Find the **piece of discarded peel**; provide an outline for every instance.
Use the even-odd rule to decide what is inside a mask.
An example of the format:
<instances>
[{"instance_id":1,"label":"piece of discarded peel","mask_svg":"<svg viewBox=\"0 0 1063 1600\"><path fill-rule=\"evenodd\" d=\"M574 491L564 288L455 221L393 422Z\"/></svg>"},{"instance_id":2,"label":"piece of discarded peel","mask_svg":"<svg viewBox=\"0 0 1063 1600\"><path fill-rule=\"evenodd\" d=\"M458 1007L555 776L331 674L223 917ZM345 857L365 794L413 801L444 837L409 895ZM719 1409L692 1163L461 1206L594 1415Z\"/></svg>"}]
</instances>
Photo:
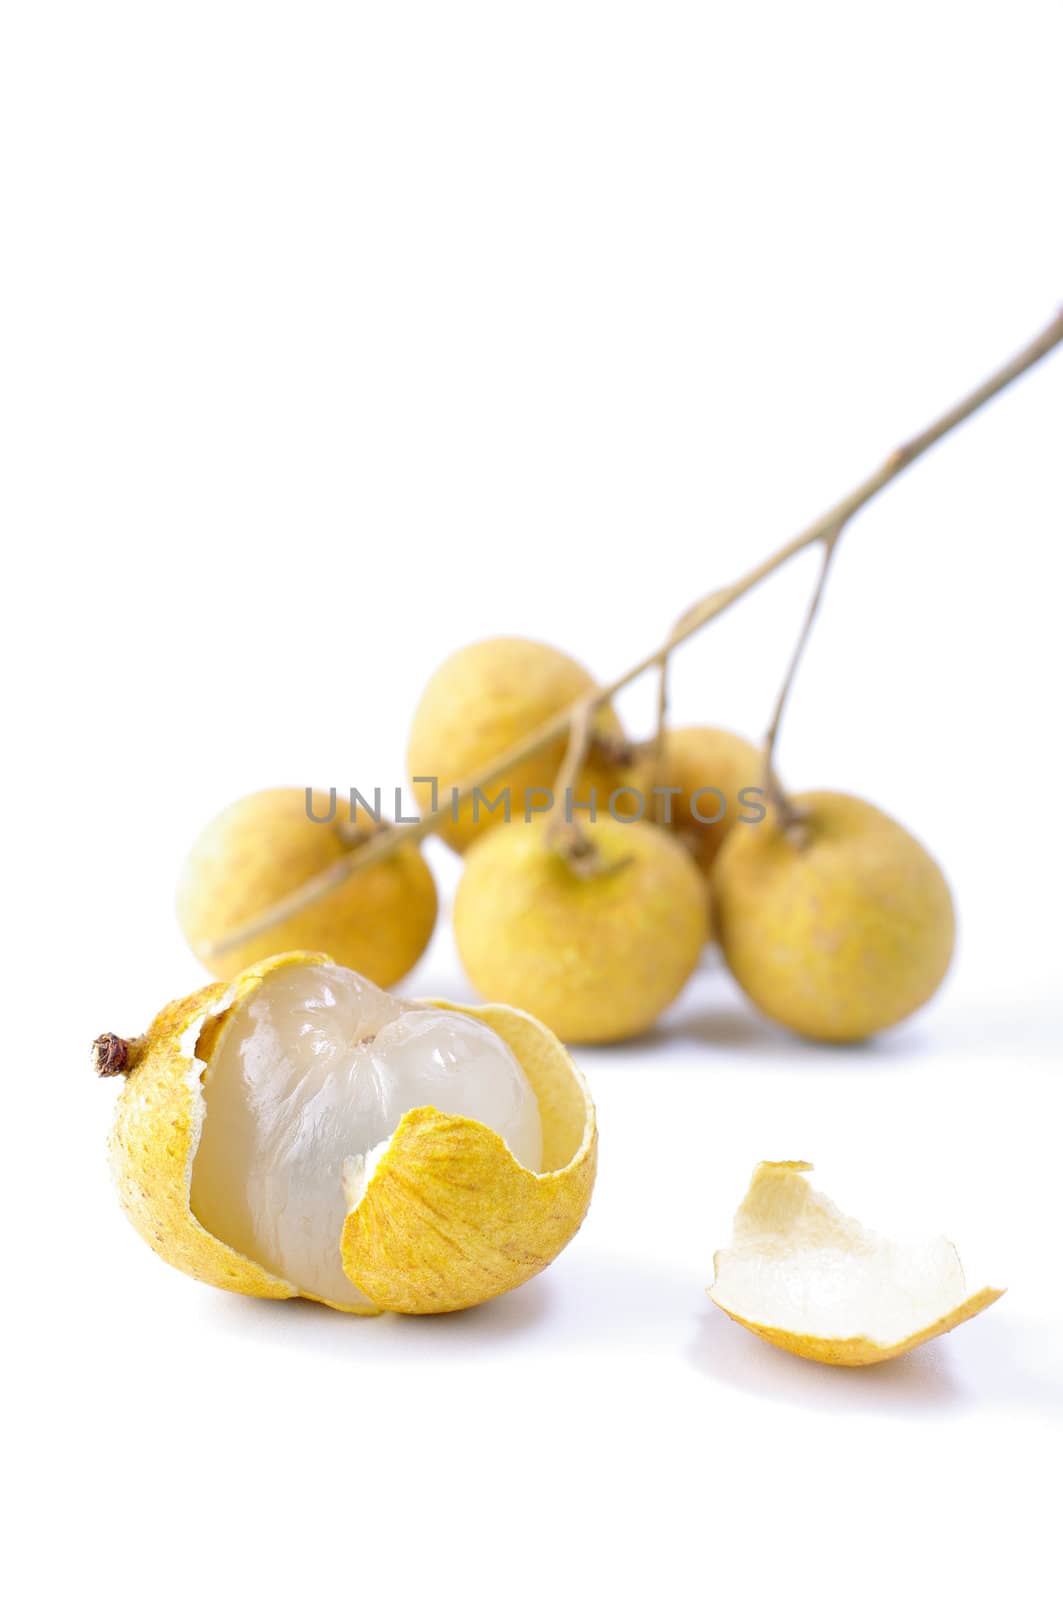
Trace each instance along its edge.
<instances>
[{"instance_id":1,"label":"piece of discarded peel","mask_svg":"<svg viewBox=\"0 0 1063 1600\"><path fill-rule=\"evenodd\" d=\"M761 1162L755 1169L748 1192L736 1214L731 1244L714 1255L715 1280L708 1294L727 1315L769 1343L810 1360L833 1365L860 1366L886 1361L955 1328L998 1300L1005 1290L987 1287L969 1294L956 1248L945 1237L892 1242L845 1215L804 1177L811 1167L807 1162Z\"/></svg>"}]
</instances>

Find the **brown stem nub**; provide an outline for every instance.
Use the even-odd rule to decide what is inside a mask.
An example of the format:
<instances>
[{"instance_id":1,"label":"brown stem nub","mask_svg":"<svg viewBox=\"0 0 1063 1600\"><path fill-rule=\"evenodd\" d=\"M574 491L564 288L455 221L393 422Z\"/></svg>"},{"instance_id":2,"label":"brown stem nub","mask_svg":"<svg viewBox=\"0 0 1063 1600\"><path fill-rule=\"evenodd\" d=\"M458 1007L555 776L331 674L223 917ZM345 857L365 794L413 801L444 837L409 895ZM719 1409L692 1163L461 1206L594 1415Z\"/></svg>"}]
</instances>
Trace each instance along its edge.
<instances>
[{"instance_id":1,"label":"brown stem nub","mask_svg":"<svg viewBox=\"0 0 1063 1600\"><path fill-rule=\"evenodd\" d=\"M102 1077L124 1075L131 1070L131 1042L112 1033L104 1033L95 1040L93 1046L93 1065L97 1074Z\"/></svg>"},{"instance_id":2,"label":"brown stem nub","mask_svg":"<svg viewBox=\"0 0 1063 1600\"><path fill-rule=\"evenodd\" d=\"M624 736L592 729L588 746L588 754L595 756L606 766L616 769L631 768L636 758L637 746Z\"/></svg>"},{"instance_id":3,"label":"brown stem nub","mask_svg":"<svg viewBox=\"0 0 1063 1600\"><path fill-rule=\"evenodd\" d=\"M548 836L551 847L574 876L584 880L610 876L626 868L633 860L629 855L607 863L596 843L575 824L565 823L560 825Z\"/></svg>"}]
</instances>

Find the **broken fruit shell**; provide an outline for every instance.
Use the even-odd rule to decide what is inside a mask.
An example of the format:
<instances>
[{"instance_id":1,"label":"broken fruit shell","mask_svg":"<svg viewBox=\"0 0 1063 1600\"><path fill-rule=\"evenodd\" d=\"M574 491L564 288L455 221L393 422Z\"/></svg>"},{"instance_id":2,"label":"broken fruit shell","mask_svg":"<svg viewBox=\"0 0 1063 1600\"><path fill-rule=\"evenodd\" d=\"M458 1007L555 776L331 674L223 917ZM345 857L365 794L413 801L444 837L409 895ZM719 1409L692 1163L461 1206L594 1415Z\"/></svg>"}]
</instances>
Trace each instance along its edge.
<instances>
[{"instance_id":1,"label":"broken fruit shell","mask_svg":"<svg viewBox=\"0 0 1063 1600\"><path fill-rule=\"evenodd\" d=\"M807 1162L760 1162L736 1217L731 1245L714 1256L715 1281L708 1294L728 1316L768 1342L801 1357L829 1365L862 1366L889 1360L960 1325L1000 1298L1005 1290L988 1287L969 1295L956 1247L942 1237L902 1244L885 1239L840 1212L827 1197L813 1189L804 1174L812 1170Z\"/></svg>"},{"instance_id":2,"label":"broken fruit shell","mask_svg":"<svg viewBox=\"0 0 1063 1600\"><path fill-rule=\"evenodd\" d=\"M341 879L327 894L273 927L220 954L213 947L350 854L356 841L331 796L313 793L313 817L332 819L317 821L308 817L306 790L283 787L251 794L229 806L208 824L191 849L181 871L177 893L178 920L188 944L211 973L231 979L253 963L295 949L322 949L337 963L354 969L385 989L399 981L415 965L432 935L437 915L437 896L433 876L415 844L403 844L389 857ZM358 832L370 835L379 825L359 812L355 820Z\"/></svg>"},{"instance_id":3,"label":"broken fruit shell","mask_svg":"<svg viewBox=\"0 0 1063 1600\"><path fill-rule=\"evenodd\" d=\"M365 1314L391 1310L418 1314L464 1309L516 1287L543 1269L573 1237L586 1213L595 1179L597 1140L594 1109L583 1078L560 1042L533 1018L501 1006L467 1007L432 1001L430 1005L480 1020L509 1046L535 1093L542 1125L543 1169L535 1173L521 1166L498 1135L480 1123L425 1107L406 1113L384 1146L366 1166L361 1192L347 1215L339 1245L346 1277L372 1303L333 1307ZM273 958L243 972L230 984L217 982L164 1008L144 1035L128 1042L104 1034L94 1046L97 1071L125 1075L111 1141L111 1163L123 1207L138 1232L164 1260L206 1283L261 1298L318 1298L270 1272L208 1232L191 1210L192 1173L206 1114L202 1080L228 1011L254 994L268 974L281 967L327 963L325 955L296 952Z\"/></svg>"}]
</instances>

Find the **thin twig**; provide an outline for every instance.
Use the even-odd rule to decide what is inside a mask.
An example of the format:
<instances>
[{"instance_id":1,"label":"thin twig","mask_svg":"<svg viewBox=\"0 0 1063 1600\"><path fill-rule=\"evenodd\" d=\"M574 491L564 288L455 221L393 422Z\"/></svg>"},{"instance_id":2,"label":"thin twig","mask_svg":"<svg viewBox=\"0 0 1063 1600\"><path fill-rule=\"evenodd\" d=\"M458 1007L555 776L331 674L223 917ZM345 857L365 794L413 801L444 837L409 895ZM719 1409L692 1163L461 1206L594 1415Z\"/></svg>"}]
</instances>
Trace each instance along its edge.
<instances>
[{"instance_id":1,"label":"thin twig","mask_svg":"<svg viewBox=\"0 0 1063 1600\"><path fill-rule=\"evenodd\" d=\"M653 804L653 818L659 825L664 819L664 794L667 754L667 723L669 700L669 672L671 653L669 649L664 655L658 667L654 733L651 748L651 763Z\"/></svg>"},{"instance_id":2,"label":"thin twig","mask_svg":"<svg viewBox=\"0 0 1063 1600\"><path fill-rule=\"evenodd\" d=\"M642 658L613 681L551 719L457 789L459 801L502 776L526 758L539 752L571 729L575 717L586 707L588 716L648 670L661 667L675 649L750 592L807 547L836 536L852 517L915 461L1063 342L1063 309L1038 336L931 425L898 448L865 481L736 582L705 597L686 612L664 645ZM440 829L450 812L450 802L412 823L382 831L265 912L204 949L208 958L226 954L323 898L345 877L379 863L404 845L415 843Z\"/></svg>"},{"instance_id":3,"label":"thin twig","mask_svg":"<svg viewBox=\"0 0 1063 1600\"><path fill-rule=\"evenodd\" d=\"M830 566L845 524L841 524L821 540L822 558L818 578L778 696L764 742L763 761L765 790L777 810L780 828L797 843L801 836L803 817L779 780L775 765L775 751L782 721L792 686L810 636L822 599Z\"/></svg>"},{"instance_id":4,"label":"thin twig","mask_svg":"<svg viewBox=\"0 0 1063 1600\"><path fill-rule=\"evenodd\" d=\"M588 854L587 841L571 815L569 797L573 794L592 741L594 707L588 699L578 703L572 715L566 752L555 783L551 813L547 826L547 837L552 844L574 859Z\"/></svg>"}]
</instances>

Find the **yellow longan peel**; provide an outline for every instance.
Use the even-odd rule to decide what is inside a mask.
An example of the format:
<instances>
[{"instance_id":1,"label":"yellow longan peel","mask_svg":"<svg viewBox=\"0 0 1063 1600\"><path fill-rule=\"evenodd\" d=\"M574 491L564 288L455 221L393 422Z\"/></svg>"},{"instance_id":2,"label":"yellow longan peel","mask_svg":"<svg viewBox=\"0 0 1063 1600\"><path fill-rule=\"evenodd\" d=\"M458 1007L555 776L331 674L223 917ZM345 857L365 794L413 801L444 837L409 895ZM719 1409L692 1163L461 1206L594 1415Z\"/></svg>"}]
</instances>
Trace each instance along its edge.
<instances>
[{"instance_id":1,"label":"yellow longan peel","mask_svg":"<svg viewBox=\"0 0 1063 1600\"><path fill-rule=\"evenodd\" d=\"M546 1266L577 1231L587 1211L596 1172L597 1138L594 1108L583 1078L561 1043L534 1019L500 1006L468 1007L430 1001L433 1006L479 1019L507 1042L537 1094L543 1134L543 1171L533 1173L519 1164L500 1137L479 1123L426 1108L407 1113L367 1172L365 1188L348 1214L341 1242L344 1271L373 1304L326 1305L363 1315L390 1309L419 1313L461 1309L516 1287ZM130 1042L102 1035L95 1049L97 1070L126 1074L111 1140L111 1162L121 1202L136 1230L165 1261L203 1282L264 1299L319 1298L274 1275L208 1232L191 1210L192 1172L205 1114L202 1079L227 1011L252 995L268 974L283 966L324 963L322 954L292 952L259 963L228 984L217 982L164 1008L144 1035Z\"/></svg>"},{"instance_id":2,"label":"yellow longan peel","mask_svg":"<svg viewBox=\"0 0 1063 1600\"><path fill-rule=\"evenodd\" d=\"M291 1298L300 1292L208 1233L195 1218L190 1205L192 1167L203 1124L204 1104L200 1081L206 1062L195 1052L210 1037L217 1019L254 989L266 971L286 960L283 956L250 969L231 984L216 982L163 1008L144 1035L129 1042L121 1070L126 1074L111 1135L110 1161L121 1204L136 1230L165 1261L201 1281L242 1294L275 1299ZM101 1041L96 1041L97 1070L106 1070L100 1063Z\"/></svg>"},{"instance_id":3,"label":"yellow longan peel","mask_svg":"<svg viewBox=\"0 0 1063 1600\"><path fill-rule=\"evenodd\" d=\"M594 1111L583 1082L551 1034L530 1016L495 1004L473 1009L433 1001L439 1007L477 1016L503 1038L519 1061L538 1099L544 1134L543 1172L534 1173L517 1164L498 1135L481 1124L426 1109L407 1112L374 1169L362 1201L347 1217L342 1244L344 1269L351 1279L379 1308L410 1313L451 1311L478 1304L526 1281L545 1267L568 1242L589 1206L596 1168ZM402 1216L404 1227L395 1228L393 1218Z\"/></svg>"},{"instance_id":4,"label":"yellow longan peel","mask_svg":"<svg viewBox=\"0 0 1063 1600\"><path fill-rule=\"evenodd\" d=\"M996 1301L1006 1291L987 1287L969 1295L956 1248L943 1237L903 1244L885 1239L839 1211L826 1196L813 1189L804 1174L812 1170L809 1162L763 1162L756 1166L748 1192L736 1215L731 1245L714 1256L715 1282L707 1293L729 1317L769 1343L806 1359L835 1366L864 1366L890 1360L960 1325Z\"/></svg>"}]
</instances>

